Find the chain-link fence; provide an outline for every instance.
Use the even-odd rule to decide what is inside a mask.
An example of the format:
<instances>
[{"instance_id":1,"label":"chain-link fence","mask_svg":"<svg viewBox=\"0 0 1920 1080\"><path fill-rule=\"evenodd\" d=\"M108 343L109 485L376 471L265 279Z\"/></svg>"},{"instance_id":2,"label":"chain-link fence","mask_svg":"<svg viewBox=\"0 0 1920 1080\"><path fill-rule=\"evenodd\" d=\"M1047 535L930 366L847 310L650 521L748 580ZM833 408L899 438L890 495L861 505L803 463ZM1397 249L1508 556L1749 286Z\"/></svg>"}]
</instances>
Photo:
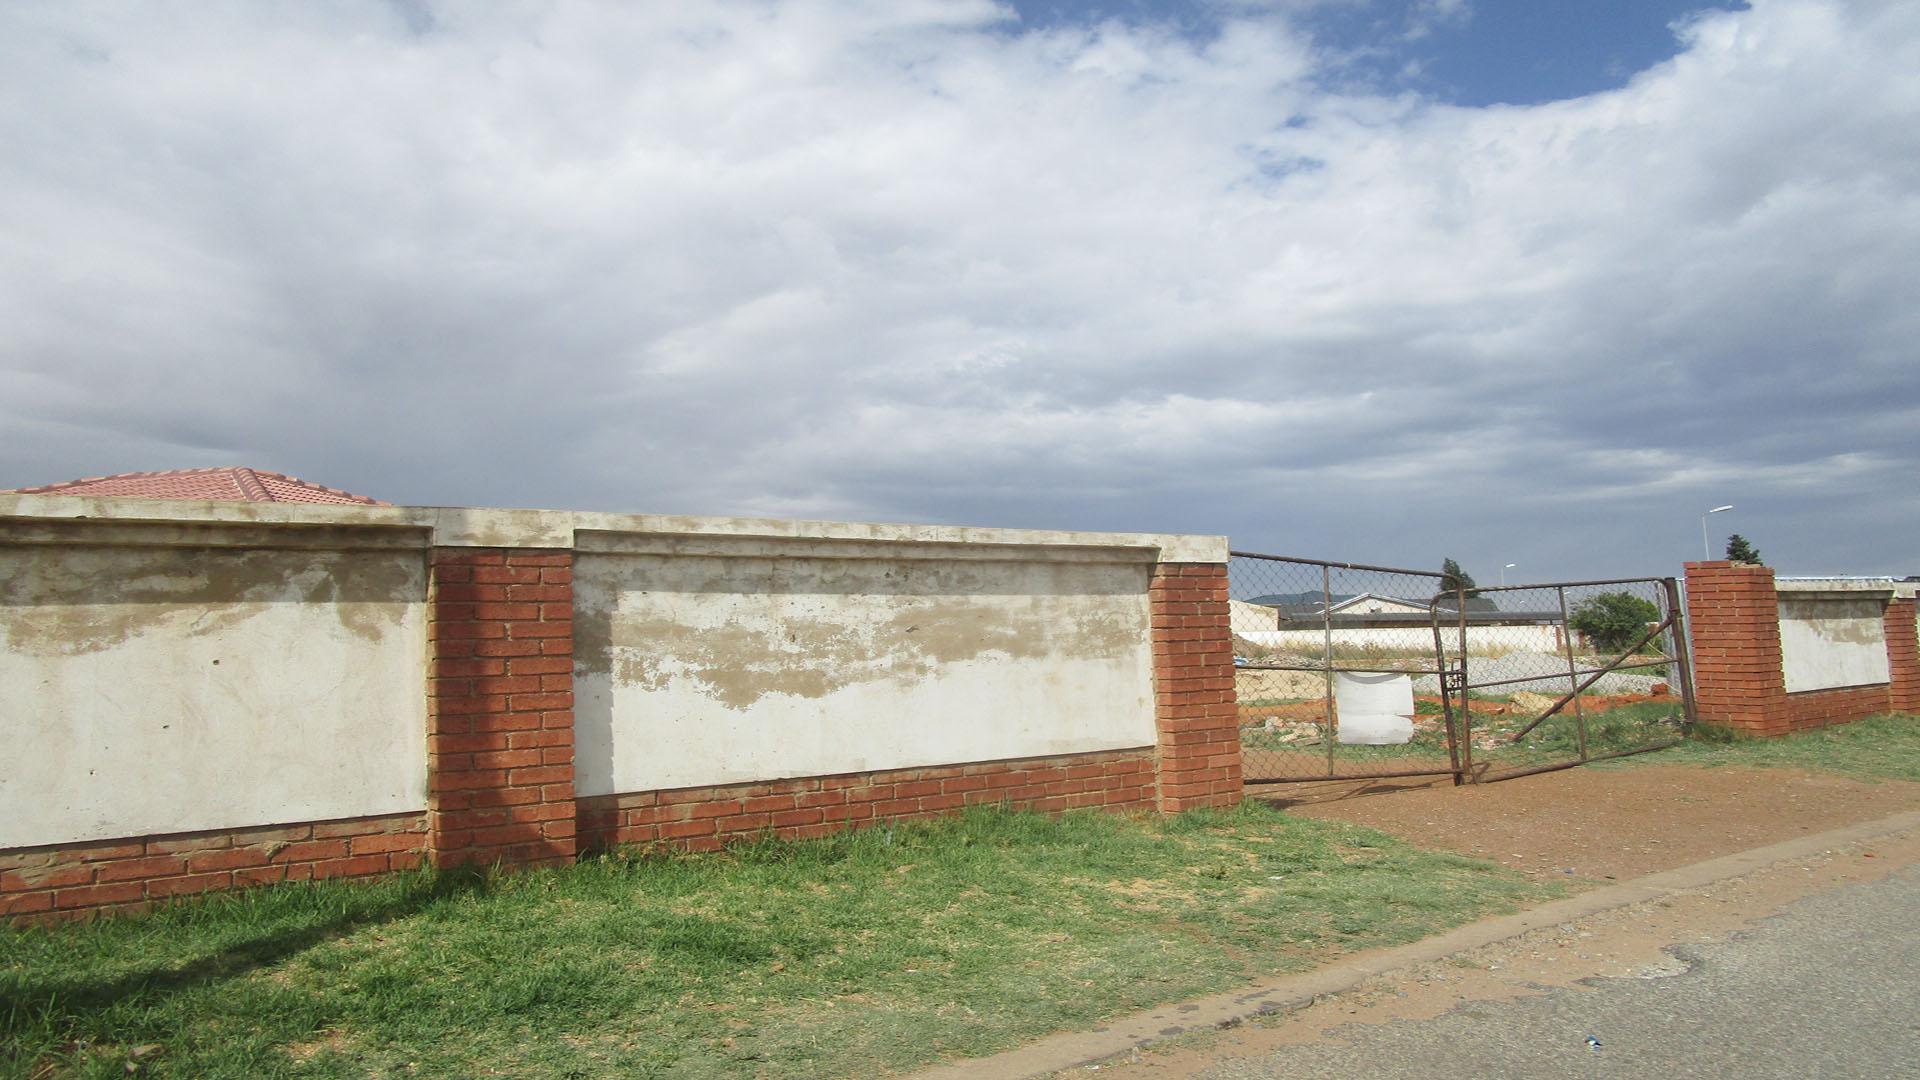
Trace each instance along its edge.
<instances>
[{"instance_id":1,"label":"chain-link fence","mask_svg":"<svg viewBox=\"0 0 1920 1080\"><path fill-rule=\"evenodd\" d=\"M1677 740L1693 713L1677 586L1671 578L1482 587L1466 594L1463 625L1469 653L1458 707L1464 764L1475 781L1493 780L1660 748Z\"/></svg>"},{"instance_id":2,"label":"chain-link fence","mask_svg":"<svg viewBox=\"0 0 1920 1080\"><path fill-rule=\"evenodd\" d=\"M1423 695L1415 690L1422 680L1436 684L1462 647L1459 626L1449 624L1451 599L1441 591L1442 577L1435 573L1235 552L1229 562L1231 611L1244 774L1249 782L1267 782L1446 774L1460 771L1446 699L1437 689Z\"/></svg>"},{"instance_id":3,"label":"chain-link fence","mask_svg":"<svg viewBox=\"0 0 1920 1080\"><path fill-rule=\"evenodd\" d=\"M1494 780L1660 748L1675 741L1695 714L1676 584L1671 578L1460 588L1437 573L1235 552L1229 570L1243 772L1250 783L1451 774L1461 781Z\"/></svg>"}]
</instances>

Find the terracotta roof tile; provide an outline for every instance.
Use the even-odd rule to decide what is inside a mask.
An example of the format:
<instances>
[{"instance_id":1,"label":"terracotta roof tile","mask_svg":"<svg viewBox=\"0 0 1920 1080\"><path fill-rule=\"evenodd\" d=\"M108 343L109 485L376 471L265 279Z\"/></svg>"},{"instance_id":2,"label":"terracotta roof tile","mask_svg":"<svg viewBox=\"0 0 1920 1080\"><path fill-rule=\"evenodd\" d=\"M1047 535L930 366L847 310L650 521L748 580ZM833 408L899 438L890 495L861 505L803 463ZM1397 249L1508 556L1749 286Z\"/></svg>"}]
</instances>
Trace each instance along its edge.
<instances>
[{"instance_id":1,"label":"terracotta roof tile","mask_svg":"<svg viewBox=\"0 0 1920 1080\"><path fill-rule=\"evenodd\" d=\"M82 479L36 487L0 491L5 494L35 494L258 502L284 502L333 504L392 505L383 501L312 483L277 473L243 467L211 468L128 473Z\"/></svg>"}]
</instances>

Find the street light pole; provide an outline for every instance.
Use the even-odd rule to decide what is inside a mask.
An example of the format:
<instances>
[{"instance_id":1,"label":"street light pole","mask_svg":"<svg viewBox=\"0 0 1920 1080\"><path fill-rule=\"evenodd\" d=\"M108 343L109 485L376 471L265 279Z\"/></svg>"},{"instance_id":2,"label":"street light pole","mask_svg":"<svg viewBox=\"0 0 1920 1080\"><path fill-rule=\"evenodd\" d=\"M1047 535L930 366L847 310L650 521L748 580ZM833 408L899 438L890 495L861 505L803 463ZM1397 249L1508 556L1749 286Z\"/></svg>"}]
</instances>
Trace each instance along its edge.
<instances>
[{"instance_id":1,"label":"street light pole","mask_svg":"<svg viewBox=\"0 0 1920 1080\"><path fill-rule=\"evenodd\" d=\"M1514 568L1518 565L1516 564L1504 564L1501 573L1501 584L1503 587L1507 584L1506 577L1506 570Z\"/></svg>"},{"instance_id":2,"label":"street light pole","mask_svg":"<svg viewBox=\"0 0 1920 1080\"><path fill-rule=\"evenodd\" d=\"M1707 530L1707 516L1734 509L1733 505L1729 504L1713 508L1701 515L1703 549L1703 561L1711 561L1711 554Z\"/></svg>"}]
</instances>

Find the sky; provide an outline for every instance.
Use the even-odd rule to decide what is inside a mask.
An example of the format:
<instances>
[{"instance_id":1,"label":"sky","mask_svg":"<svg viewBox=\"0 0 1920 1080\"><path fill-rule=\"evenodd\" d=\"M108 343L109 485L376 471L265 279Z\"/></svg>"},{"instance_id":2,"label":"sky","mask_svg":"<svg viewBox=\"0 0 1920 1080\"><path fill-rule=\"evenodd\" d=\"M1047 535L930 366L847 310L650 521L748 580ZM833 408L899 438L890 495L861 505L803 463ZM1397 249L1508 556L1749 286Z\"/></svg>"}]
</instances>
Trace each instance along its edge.
<instances>
[{"instance_id":1,"label":"sky","mask_svg":"<svg viewBox=\"0 0 1920 1080\"><path fill-rule=\"evenodd\" d=\"M12 3L0 11L0 488L135 470L247 464L407 504L514 506L1227 534L1243 550L1430 569L1451 555L1483 582L1653 574L1701 557L1701 513L1713 506L1712 550L1739 531L1783 574L1920 574L1920 5L1903 0L1619 0L1272 0L594 4L385 2L273 5Z\"/></svg>"}]
</instances>

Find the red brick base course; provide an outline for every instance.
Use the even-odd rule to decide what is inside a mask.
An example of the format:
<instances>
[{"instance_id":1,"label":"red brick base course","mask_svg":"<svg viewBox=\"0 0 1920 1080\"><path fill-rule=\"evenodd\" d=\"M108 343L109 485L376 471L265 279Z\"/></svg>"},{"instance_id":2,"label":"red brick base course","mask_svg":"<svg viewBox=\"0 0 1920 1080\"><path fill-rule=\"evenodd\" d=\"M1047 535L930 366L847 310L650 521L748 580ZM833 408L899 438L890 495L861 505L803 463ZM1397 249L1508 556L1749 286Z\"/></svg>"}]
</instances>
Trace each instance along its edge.
<instances>
[{"instance_id":1,"label":"red brick base course","mask_svg":"<svg viewBox=\"0 0 1920 1080\"><path fill-rule=\"evenodd\" d=\"M1835 688L1786 694L1787 709L1792 731L1798 731L1857 720L1891 711L1888 683L1863 686Z\"/></svg>"},{"instance_id":2,"label":"red brick base course","mask_svg":"<svg viewBox=\"0 0 1920 1080\"><path fill-rule=\"evenodd\" d=\"M141 909L166 898L200 892L279 882L374 875L417 866L427 838L424 813L177 834L0 852L0 917L21 921L58 920L89 917L97 912Z\"/></svg>"},{"instance_id":3,"label":"red brick base course","mask_svg":"<svg viewBox=\"0 0 1920 1080\"><path fill-rule=\"evenodd\" d=\"M894 770L579 798L581 848L605 849L624 844L663 843L689 851L713 850L731 840L764 833L790 839L815 837L883 821L933 817L967 805L1001 803L1050 813L1084 806L1111 809L1151 808L1154 804L1154 750L1144 748L1090 754Z\"/></svg>"}]
</instances>

